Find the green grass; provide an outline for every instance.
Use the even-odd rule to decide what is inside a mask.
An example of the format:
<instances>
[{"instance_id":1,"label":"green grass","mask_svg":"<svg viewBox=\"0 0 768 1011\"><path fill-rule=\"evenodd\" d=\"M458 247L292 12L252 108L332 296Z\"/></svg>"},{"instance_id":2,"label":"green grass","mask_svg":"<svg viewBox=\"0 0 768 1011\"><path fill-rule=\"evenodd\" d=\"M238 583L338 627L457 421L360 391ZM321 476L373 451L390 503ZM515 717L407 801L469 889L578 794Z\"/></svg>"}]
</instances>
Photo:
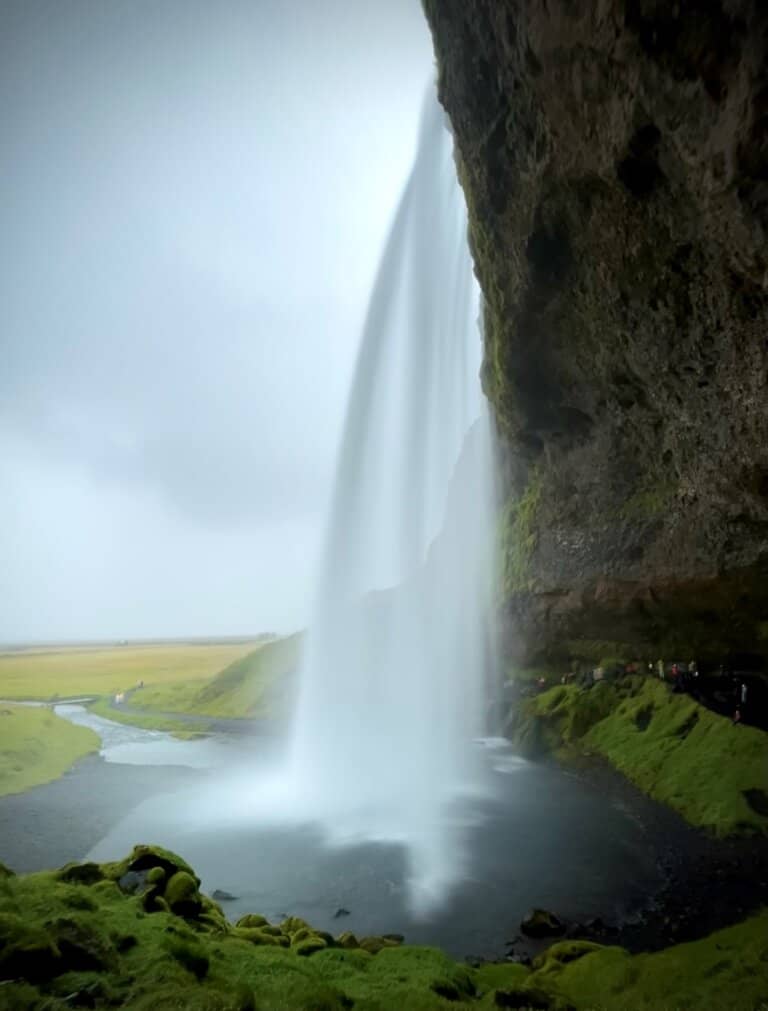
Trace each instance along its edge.
<instances>
[{"instance_id":1,"label":"green grass","mask_svg":"<svg viewBox=\"0 0 768 1011\"><path fill-rule=\"evenodd\" d=\"M536 960L532 969L509 963L487 964L476 970L455 962L434 948L403 946L383 938L332 937L293 917L273 925L260 916L247 917L232 926L215 903L200 895L194 870L173 854L156 847L137 847L128 859L112 864L70 865L63 870L16 877L0 868L0 981L0 1003L11 1011L61 1011L72 1006L129 1007L138 1011L185 1009L192 1011L366 1011L444 1011L448 1009L527 1007L543 998L552 1011L570 1006L582 1011L754 1011L766 995L765 965L768 960L768 912L699 941L652 954L631 956L621 949L571 941L555 945ZM137 894L123 894L116 882L130 869L147 877Z\"/></svg>"},{"instance_id":2,"label":"green grass","mask_svg":"<svg viewBox=\"0 0 768 1011\"><path fill-rule=\"evenodd\" d=\"M148 684L157 684L207 679L254 649L254 643L226 644L183 644L135 645L88 649L61 649L53 651L31 650L0 655L0 698L15 699L47 699L79 695L105 695L132 688L142 681Z\"/></svg>"},{"instance_id":3,"label":"green grass","mask_svg":"<svg viewBox=\"0 0 768 1011\"><path fill-rule=\"evenodd\" d=\"M670 693L668 687L654 678L621 678L616 684L601 683L586 691L574 685L556 687L525 703L516 727L519 740L533 751L556 750L563 744L583 751L599 753L651 797L678 810L689 822L720 836L748 833L768 834L768 818L751 809L744 791L765 791L768 766L768 735L756 728L734 724L698 704L687 695Z\"/></svg>"},{"instance_id":4,"label":"green grass","mask_svg":"<svg viewBox=\"0 0 768 1011\"><path fill-rule=\"evenodd\" d=\"M76 726L57 716L50 709L7 705L0 705L0 796L19 792L56 779L69 769L77 759L98 749L100 740L94 732L86 728Z\"/></svg>"},{"instance_id":5,"label":"green grass","mask_svg":"<svg viewBox=\"0 0 768 1011\"><path fill-rule=\"evenodd\" d=\"M651 954L631 955L619 948L602 948L570 961L565 961L572 953L567 942L553 946L533 967L540 966L530 979L539 985L566 993L579 1009L594 1011L706 1011L760 1011L768 1006L768 910L740 924L720 931L704 939Z\"/></svg>"},{"instance_id":6,"label":"green grass","mask_svg":"<svg viewBox=\"0 0 768 1011\"><path fill-rule=\"evenodd\" d=\"M175 712L217 717L267 717L281 714L284 709L290 676L299 664L302 637L299 633L291 636L269 642L235 660L213 677L203 681L163 685L149 685L131 695L130 704L150 712Z\"/></svg>"},{"instance_id":7,"label":"green grass","mask_svg":"<svg viewBox=\"0 0 768 1011\"><path fill-rule=\"evenodd\" d=\"M186 726L178 720L170 717L148 714L128 712L117 706L112 706L109 698L101 698L87 706L91 712L106 719L123 724L140 727L141 729L167 732L180 739L191 739L207 733L209 728L203 723L194 726Z\"/></svg>"}]
</instances>

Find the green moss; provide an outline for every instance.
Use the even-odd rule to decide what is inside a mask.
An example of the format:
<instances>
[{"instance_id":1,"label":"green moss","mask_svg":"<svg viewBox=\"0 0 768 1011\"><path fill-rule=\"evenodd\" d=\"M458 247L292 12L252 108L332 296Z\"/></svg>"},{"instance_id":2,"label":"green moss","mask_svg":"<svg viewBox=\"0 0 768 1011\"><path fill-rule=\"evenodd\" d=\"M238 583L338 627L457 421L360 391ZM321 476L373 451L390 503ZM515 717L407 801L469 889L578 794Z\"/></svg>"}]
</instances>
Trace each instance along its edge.
<instances>
[{"instance_id":1,"label":"green moss","mask_svg":"<svg viewBox=\"0 0 768 1011\"><path fill-rule=\"evenodd\" d=\"M540 470L534 469L529 476L528 483L523 493L519 498L508 502L502 512L500 524L502 569L502 593L505 598L515 592L530 589L532 584L531 569L531 560L537 539L536 528L536 518L542 491L542 480Z\"/></svg>"},{"instance_id":2,"label":"green moss","mask_svg":"<svg viewBox=\"0 0 768 1011\"><path fill-rule=\"evenodd\" d=\"M281 947L289 939L253 926L208 929L203 919L188 921L166 910L142 914L140 897L124 894L108 876L138 860L172 860L176 875L187 875L186 891L197 879L193 871L178 870L181 859L156 847L141 847L125 860L100 868L106 880L89 885L66 883L57 872L7 877L0 892L0 971L3 1007L52 1010L73 1006L121 1006L148 1011L183 1008L198 1011L253 1011L257 1008L279 1011L339 1011L353 1006L358 1011L438 1011L505 1006L522 996L538 1001L546 997L553 1009L571 1005L582 1011L671 1011L677 1009L752 1011L761 996L768 950L768 912L699 942L651 955L630 956L620 949L570 941L553 946L530 969L507 962L474 969L456 963L436 949L396 945L381 947L377 954L339 946L297 919L286 921L296 934L311 932L293 948ZM73 913L70 904L75 893L92 899L90 910Z\"/></svg>"},{"instance_id":3,"label":"green moss","mask_svg":"<svg viewBox=\"0 0 768 1011\"><path fill-rule=\"evenodd\" d=\"M544 968L531 977L564 993L579 1007L600 1011L719 1011L724 1008L734 1011L755 1011L768 996L765 967L768 962L768 911L741 924L722 930L704 939L656 953L631 956L619 948L601 948L574 961L563 963L550 956Z\"/></svg>"},{"instance_id":4,"label":"green moss","mask_svg":"<svg viewBox=\"0 0 768 1011\"><path fill-rule=\"evenodd\" d=\"M768 834L768 817L754 810L748 802L749 791L761 788L765 780L765 769L768 762L768 737L760 730L747 726L734 726L730 721L697 704L690 696L670 693L668 686L653 678L626 676L615 683L601 682L587 691L575 685L558 686L528 701L519 709L512 732L523 754L534 755L565 748L600 753L651 797L676 809L690 822L720 836L749 833Z\"/></svg>"}]
</instances>

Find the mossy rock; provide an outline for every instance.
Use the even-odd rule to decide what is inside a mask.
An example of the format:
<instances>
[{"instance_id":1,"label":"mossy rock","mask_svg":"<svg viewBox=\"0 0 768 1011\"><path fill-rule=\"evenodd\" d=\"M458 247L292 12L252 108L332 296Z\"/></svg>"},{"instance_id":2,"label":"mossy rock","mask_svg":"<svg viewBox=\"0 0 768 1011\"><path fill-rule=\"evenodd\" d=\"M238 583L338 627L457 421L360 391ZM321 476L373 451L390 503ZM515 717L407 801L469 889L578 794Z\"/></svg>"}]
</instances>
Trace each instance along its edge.
<instances>
[{"instance_id":1,"label":"mossy rock","mask_svg":"<svg viewBox=\"0 0 768 1011\"><path fill-rule=\"evenodd\" d=\"M316 935L305 939L296 944L291 944L291 948L298 956L308 956L329 947L324 939Z\"/></svg>"},{"instance_id":2,"label":"mossy rock","mask_svg":"<svg viewBox=\"0 0 768 1011\"><path fill-rule=\"evenodd\" d=\"M259 928L237 927L231 929L231 935L255 945L279 947L287 947L291 944L288 937L282 934L276 935L268 933Z\"/></svg>"},{"instance_id":3,"label":"mossy rock","mask_svg":"<svg viewBox=\"0 0 768 1011\"><path fill-rule=\"evenodd\" d=\"M261 927L262 932L277 937L284 936L284 932L280 926L271 925L267 923Z\"/></svg>"},{"instance_id":4,"label":"mossy rock","mask_svg":"<svg viewBox=\"0 0 768 1011\"><path fill-rule=\"evenodd\" d=\"M290 936L292 945L297 944L315 935L315 932L311 927L305 926L294 931L290 932L284 930L282 931Z\"/></svg>"},{"instance_id":5,"label":"mossy rock","mask_svg":"<svg viewBox=\"0 0 768 1011\"><path fill-rule=\"evenodd\" d=\"M15 877L15 872L13 871L0 861L0 880L11 877Z\"/></svg>"},{"instance_id":6,"label":"mossy rock","mask_svg":"<svg viewBox=\"0 0 768 1011\"><path fill-rule=\"evenodd\" d=\"M104 872L99 864L92 862L87 862L83 863L71 863L66 865L56 873L57 880L72 884L79 884L90 886L104 879Z\"/></svg>"},{"instance_id":7,"label":"mossy rock","mask_svg":"<svg viewBox=\"0 0 768 1011\"><path fill-rule=\"evenodd\" d=\"M359 940L359 948L373 955L377 954L385 948L397 947L400 945L400 941L393 940L382 936L366 936Z\"/></svg>"},{"instance_id":8,"label":"mossy rock","mask_svg":"<svg viewBox=\"0 0 768 1011\"><path fill-rule=\"evenodd\" d=\"M264 916L256 914L246 914L237 920L235 926L239 928L259 928L268 925L268 920ZM280 928L285 933L284 925Z\"/></svg>"},{"instance_id":9,"label":"mossy rock","mask_svg":"<svg viewBox=\"0 0 768 1011\"><path fill-rule=\"evenodd\" d=\"M189 864L179 856L171 851L159 846L142 844L135 846L129 857L119 862L101 865L105 875L116 880L120 879L129 872L149 871L153 868L160 867L165 871L168 879L178 872L184 872L194 879L197 889L201 882Z\"/></svg>"},{"instance_id":10,"label":"mossy rock","mask_svg":"<svg viewBox=\"0 0 768 1011\"><path fill-rule=\"evenodd\" d=\"M299 917L289 916L279 925L284 933L292 936L294 934L298 931L303 929L308 930L312 929L308 923Z\"/></svg>"},{"instance_id":11,"label":"mossy rock","mask_svg":"<svg viewBox=\"0 0 768 1011\"><path fill-rule=\"evenodd\" d=\"M147 873L146 880L149 884L159 886L165 881L167 876L164 868L159 866L151 868Z\"/></svg>"},{"instance_id":12,"label":"mossy rock","mask_svg":"<svg viewBox=\"0 0 768 1011\"><path fill-rule=\"evenodd\" d=\"M339 935L336 942L339 947L346 949L357 949L359 945L358 939L354 933L348 931Z\"/></svg>"},{"instance_id":13,"label":"mossy rock","mask_svg":"<svg viewBox=\"0 0 768 1011\"><path fill-rule=\"evenodd\" d=\"M166 886L164 896L169 908L174 914L189 918L196 918L202 911L202 898L198 890L199 880L185 871L178 871L171 877Z\"/></svg>"}]
</instances>

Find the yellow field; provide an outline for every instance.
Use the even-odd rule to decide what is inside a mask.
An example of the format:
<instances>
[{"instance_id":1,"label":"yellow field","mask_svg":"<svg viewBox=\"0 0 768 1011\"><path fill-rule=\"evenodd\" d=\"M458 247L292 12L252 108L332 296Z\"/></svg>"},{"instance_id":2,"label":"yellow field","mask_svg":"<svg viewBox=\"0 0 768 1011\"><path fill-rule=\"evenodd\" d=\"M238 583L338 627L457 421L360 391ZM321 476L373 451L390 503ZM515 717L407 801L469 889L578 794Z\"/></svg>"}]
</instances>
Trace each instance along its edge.
<instances>
[{"instance_id":1,"label":"yellow field","mask_svg":"<svg viewBox=\"0 0 768 1011\"><path fill-rule=\"evenodd\" d=\"M130 645L105 648L64 648L54 651L29 651L0 654L0 699L46 699L79 695L103 695L131 689L142 681L147 685L153 685L210 678L234 661L252 651L260 642L233 644L196 644Z\"/></svg>"}]
</instances>

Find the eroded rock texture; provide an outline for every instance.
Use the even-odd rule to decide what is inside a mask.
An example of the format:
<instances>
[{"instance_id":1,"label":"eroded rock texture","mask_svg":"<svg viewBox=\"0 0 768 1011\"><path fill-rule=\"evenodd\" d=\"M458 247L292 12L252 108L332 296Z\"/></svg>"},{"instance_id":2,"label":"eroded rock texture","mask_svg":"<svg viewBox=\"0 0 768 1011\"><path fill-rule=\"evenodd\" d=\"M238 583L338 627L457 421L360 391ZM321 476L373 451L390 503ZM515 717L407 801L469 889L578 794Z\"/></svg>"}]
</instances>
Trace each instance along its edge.
<instances>
[{"instance_id":1,"label":"eroded rock texture","mask_svg":"<svg viewBox=\"0 0 768 1011\"><path fill-rule=\"evenodd\" d=\"M471 219L471 242L486 303L486 357L483 380L509 451L512 506L505 582L511 644L531 656L589 655L592 639L645 650L679 648L713 656L725 649L768 651L768 343L768 3L719 0L583 0L425 0L440 69L440 96L452 122Z\"/></svg>"}]
</instances>

